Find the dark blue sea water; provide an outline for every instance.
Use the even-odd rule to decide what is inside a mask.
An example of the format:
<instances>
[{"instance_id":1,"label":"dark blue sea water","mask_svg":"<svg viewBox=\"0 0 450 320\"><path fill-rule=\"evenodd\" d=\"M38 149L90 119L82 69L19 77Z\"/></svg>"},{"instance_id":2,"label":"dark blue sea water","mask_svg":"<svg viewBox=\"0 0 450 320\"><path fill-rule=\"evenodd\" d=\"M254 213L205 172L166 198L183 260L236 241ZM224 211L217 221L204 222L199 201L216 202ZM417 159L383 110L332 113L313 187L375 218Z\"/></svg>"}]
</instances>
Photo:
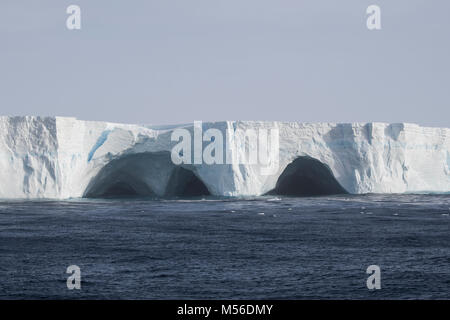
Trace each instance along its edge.
<instances>
[{"instance_id":1,"label":"dark blue sea water","mask_svg":"<svg viewBox=\"0 0 450 320\"><path fill-rule=\"evenodd\" d=\"M450 298L450 195L374 195L346 196L298 198L262 197L258 199L154 200L133 199L20 202L0 202L0 298L18 299L29 298L38 299L57 298L84 299L194 299L244 298L263 299L319 299L323 298L352 299L399 299ZM366 286L366 267L374 264L381 267L381 290L368 290ZM81 268L81 290L68 290L66 284L66 267L74 264Z\"/></svg>"}]
</instances>

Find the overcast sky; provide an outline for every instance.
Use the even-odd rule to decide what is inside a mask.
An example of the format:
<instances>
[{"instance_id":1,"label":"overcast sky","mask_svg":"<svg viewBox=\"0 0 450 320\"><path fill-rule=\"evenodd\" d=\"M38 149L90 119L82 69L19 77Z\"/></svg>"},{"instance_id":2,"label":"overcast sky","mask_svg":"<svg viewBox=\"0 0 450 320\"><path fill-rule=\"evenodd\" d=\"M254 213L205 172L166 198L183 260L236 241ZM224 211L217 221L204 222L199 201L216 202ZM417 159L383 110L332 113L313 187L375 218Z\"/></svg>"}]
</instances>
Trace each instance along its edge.
<instances>
[{"instance_id":1,"label":"overcast sky","mask_svg":"<svg viewBox=\"0 0 450 320\"><path fill-rule=\"evenodd\" d=\"M144 0L140 1L86 0L0 0L0 115L50 115L73 116L81 119L153 124L187 123L196 120L283 120L309 122L351 122L358 121L413 122L425 125L450 127L450 1L446 0L225 0ZM366 26L366 8L371 4L380 5L382 30L370 32ZM80 5L82 29L70 31L66 27L66 8L71 4Z\"/></svg>"}]
</instances>

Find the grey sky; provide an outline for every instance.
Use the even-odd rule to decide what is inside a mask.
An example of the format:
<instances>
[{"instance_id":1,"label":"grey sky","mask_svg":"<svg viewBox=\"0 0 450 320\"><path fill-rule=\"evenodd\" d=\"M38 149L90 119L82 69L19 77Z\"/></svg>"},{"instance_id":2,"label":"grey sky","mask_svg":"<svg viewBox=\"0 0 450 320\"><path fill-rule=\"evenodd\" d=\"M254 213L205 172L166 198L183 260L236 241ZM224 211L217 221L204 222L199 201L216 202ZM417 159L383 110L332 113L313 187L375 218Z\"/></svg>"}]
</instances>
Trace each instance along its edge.
<instances>
[{"instance_id":1,"label":"grey sky","mask_svg":"<svg viewBox=\"0 0 450 320\"><path fill-rule=\"evenodd\" d=\"M86 0L1 0L0 8L0 115L50 115L73 116L81 119L154 124L183 123L198 120L286 120L310 122L334 121L339 122L367 121L410 122L433 126L450 126L450 0L304 0L144 0L140 1ZM366 27L366 7L371 4L380 5L382 12L382 31L369 31ZM66 7L75 3L81 7L82 29L78 31L66 30Z\"/></svg>"}]
</instances>

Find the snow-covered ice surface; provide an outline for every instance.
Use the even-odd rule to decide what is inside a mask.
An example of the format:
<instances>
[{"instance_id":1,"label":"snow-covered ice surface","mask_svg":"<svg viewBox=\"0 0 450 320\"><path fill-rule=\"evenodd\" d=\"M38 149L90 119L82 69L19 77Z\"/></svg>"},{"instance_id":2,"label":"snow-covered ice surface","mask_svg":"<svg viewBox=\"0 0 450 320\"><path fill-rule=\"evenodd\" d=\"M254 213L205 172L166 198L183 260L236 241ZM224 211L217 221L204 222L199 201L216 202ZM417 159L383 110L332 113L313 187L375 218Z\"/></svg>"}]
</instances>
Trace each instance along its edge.
<instances>
[{"instance_id":1,"label":"snow-covered ice surface","mask_svg":"<svg viewBox=\"0 0 450 320\"><path fill-rule=\"evenodd\" d=\"M415 124L359 123L313 123L279 122L224 121L203 123L203 129L216 128L225 134L228 129L279 129L279 167L275 174L262 175L260 165L232 164L209 164L182 165L194 173L206 186L211 194L219 196L255 196L264 194L274 188L279 177L288 164L300 157L309 156L328 166L341 186L351 193L387 193L450 192L450 129L422 127ZM164 127L120 124L78 120L74 118L54 117L12 117L2 116L0 122L0 199L23 199L44 198L59 199L83 197L93 188L104 188L118 179L124 179L136 189L146 189L159 196L164 195L172 173L178 167L171 162L170 153L177 141L171 141L171 134L178 126L193 131L193 125L169 126Z\"/></svg>"}]
</instances>

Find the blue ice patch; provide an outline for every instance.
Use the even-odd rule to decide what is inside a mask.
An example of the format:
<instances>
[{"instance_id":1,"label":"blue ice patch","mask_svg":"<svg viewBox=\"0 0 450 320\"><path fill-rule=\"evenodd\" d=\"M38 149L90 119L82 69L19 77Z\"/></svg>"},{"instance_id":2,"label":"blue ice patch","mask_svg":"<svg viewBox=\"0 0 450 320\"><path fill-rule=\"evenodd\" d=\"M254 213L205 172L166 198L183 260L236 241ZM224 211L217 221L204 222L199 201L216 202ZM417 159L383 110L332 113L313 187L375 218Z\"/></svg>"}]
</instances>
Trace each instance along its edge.
<instances>
[{"instance_id":1,"label":"blue ice patch","mask_svg":"<svg viewBox=\"0 0 450 320\"><path fill-rule=\"evenodd\" d=\"M104 144L112 130L104 130L97 140L95 144L91 150L88 155L88 161L89 163L92 159L96 151Z\"/></svg>"}]
</instances>

